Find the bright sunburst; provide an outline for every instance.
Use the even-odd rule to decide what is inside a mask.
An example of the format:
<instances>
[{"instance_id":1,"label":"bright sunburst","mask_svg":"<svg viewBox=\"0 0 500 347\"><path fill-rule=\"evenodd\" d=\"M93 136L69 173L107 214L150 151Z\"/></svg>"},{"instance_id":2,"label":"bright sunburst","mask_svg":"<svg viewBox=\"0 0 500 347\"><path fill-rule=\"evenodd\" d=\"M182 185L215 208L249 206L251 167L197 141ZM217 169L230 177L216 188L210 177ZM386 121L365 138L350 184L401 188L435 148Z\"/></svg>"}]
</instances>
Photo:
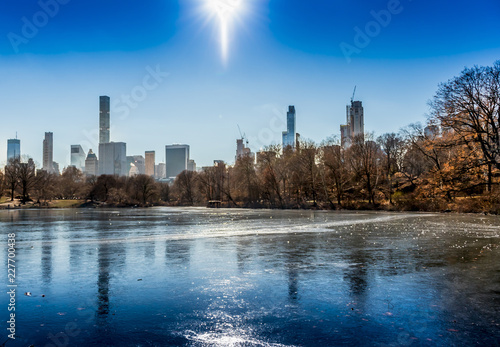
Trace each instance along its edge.
<instances>
[{"instance_id":1,"label":"bright sunburst","mask_svg":"<svg viewBox=\"0 0 500 347\"><path fill-rule=\"evenodd\" d=\"M244 7L243 0L205 0L205 11L218 22L220 34L220 42L221 56L224 63L227 61L229 48L230 32L235 21L243 13Z\"/></svg>"}]
</instances>

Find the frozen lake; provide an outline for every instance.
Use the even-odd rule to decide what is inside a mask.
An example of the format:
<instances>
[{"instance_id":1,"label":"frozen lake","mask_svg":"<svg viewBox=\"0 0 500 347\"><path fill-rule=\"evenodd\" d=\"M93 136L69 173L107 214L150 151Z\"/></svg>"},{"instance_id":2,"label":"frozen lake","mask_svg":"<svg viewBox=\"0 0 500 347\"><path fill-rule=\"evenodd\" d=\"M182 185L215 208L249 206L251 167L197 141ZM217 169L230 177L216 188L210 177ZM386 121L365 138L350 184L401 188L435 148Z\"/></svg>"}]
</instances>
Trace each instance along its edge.
<instances>
[{"instance_id":1,"label":"frozen lake","mask_svg":"<svg viewBox=\"0 0 500 347\"><path fill-rule=\"evenodd\" d=\"M7 338L8 303L7 246L9 233L16 233L16 340L8 340L5 346L223 346L335 346L339 345L394 346L455 346L476 345L499 346L500 336L500 217L444 214L253 210L189 208L154 208L150 209L89 209L0 211L4 293L0 298L0 318L2 322L2 344Z\"/></svg>"}]
</instances>

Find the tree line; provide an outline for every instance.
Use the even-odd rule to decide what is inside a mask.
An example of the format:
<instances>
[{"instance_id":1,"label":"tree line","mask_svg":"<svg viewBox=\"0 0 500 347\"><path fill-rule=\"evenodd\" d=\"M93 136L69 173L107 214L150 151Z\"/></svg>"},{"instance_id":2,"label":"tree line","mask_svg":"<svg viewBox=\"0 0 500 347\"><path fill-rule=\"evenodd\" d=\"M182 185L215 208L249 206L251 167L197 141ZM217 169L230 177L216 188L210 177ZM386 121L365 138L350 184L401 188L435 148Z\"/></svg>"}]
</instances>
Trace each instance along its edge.
<instances>
[{"instance_id":1,"label":"tree line","mask_svg":"<svg viewBox=\"0 0 500 347\"><path fill-rule=\"evenodd\" d=\"M33 161L11 160L0 176L1 192L12 199L17 196L24 202L31 200L41 204L54 199L79 199L116 205L207 205L235 207L358 209L376 208L429 211L454 210L465 212L500 212L500 194L498 187L500 172L500 60L492 66L466 68L456 77L440 85L430 104L431 113L426 124L412 124L395 133L388 133L378 137L368 133L351 139L349 147L340 143L340 139L333 137L318 144L307 140L299 142L295 149L274 145L268 146L257 154L257 160L247 156L238 158L234 166L219 163L200 172L183 171L172 184L157 182L152 178L144 175L129 177L108 176L90 177L73 167L66 168L60 176L42 171L35 172Z\"/></svg>"}]
</instances>

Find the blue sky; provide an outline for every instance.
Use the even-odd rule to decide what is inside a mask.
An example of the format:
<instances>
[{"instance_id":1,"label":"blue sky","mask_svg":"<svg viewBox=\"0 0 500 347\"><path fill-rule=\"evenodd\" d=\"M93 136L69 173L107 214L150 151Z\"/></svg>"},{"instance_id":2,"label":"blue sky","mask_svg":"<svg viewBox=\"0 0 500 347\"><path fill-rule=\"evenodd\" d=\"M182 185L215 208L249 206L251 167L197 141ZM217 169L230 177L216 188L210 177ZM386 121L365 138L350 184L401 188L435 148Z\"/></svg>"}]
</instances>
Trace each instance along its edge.
<instances>
[{"instance_id":1,"label":"blue sky","mask_svg":"<svg viewBox=\"0 0 500 347\"><path fill-rule=\"evenodd\" d=\"M165 144L187 143L198 166L211 165L215 158L233 162L239 125L250 141L250 145L255 151L268 144L280 142L288 105L295 105L297 112L297 131L304 137L319 142L331 135L339 135L339 125L345 122L345 107L357 85L356 99L362 100L365 110L365 130L381 134L394 131L413 122L425 121L427 102L434 94L439 83L459 74L465 66L490 65L500 58L500 3L495 0L474 2L406 0L395 1L279 0L241 0L244 10L231 22L229 53L226 63L221 60L218 19L202 10L207 0L96 1L92 0L3 0L0 5L0 163L6 161L6 141L18 132L23 154L30 154L38 163L42 162L42 142L45 130L54 132L54 159L63 167L69 164L70 144L79 144L97 151L98 95L109 95L113 103L111 140L127 142L127 155L143 154L147 150L156 150L157 163L163 161ZM347 60L341 48L347 45L356 49ZM359 31L368 36L356 47L356 36ZM375 14L383 24L376 24ZM135 95L128 102L126 95Z\"/></svg>"}]
</instances>

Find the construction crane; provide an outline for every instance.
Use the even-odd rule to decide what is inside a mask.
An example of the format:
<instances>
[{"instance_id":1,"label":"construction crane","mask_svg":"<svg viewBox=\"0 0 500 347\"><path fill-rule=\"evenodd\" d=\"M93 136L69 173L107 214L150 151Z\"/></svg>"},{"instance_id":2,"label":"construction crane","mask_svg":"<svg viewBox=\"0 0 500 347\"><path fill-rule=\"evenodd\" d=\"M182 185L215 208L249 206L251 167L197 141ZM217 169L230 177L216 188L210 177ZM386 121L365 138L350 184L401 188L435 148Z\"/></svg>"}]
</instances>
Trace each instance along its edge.
<instances>
[{"instance_id":1,"label":"construction crane","mask_svg":"<svg viewBox=\"0 0 500 347\"><path fill-rule=\"evenodd\" d=\"M238 126L237 124L240 135L241 139L245 140L246 145L248 146L249 142L247 138L246 139L246 135L247 134L243 133L242 132L239 125Z\"/></svg>"},{"instance_id":2,"label":"construction crane","mask_svg":"<svg viewBox=\"0 0 500 347\"><path fill-rule=\"evenodd\" d=\"M353 94L351 100L351 104L354 100L355 94L357 86L355 86L354 89Z\"/></svg>"}]
</instances>

